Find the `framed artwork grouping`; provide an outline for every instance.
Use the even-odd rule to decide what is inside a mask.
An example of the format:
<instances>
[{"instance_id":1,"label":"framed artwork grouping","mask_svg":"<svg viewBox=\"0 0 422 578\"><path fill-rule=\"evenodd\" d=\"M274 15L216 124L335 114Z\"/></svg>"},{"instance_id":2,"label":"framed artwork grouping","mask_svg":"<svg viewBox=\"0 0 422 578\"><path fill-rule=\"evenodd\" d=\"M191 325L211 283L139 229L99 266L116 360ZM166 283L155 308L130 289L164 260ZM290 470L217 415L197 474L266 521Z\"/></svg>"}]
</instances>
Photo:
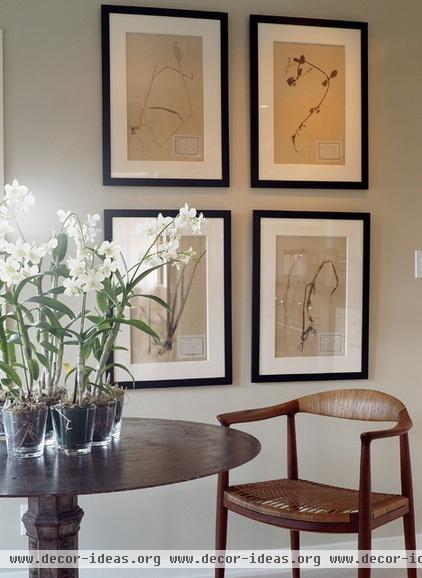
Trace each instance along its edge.
<instances>
[{"instance_id":1,"label":"framed artwork grouping","mask_svg":"<svg viewBox=\"0 0 422 578\"><path fill-rule=\"evenodd\" d=\"M103 137L103 185L229 187L228 82L228 13L147 7L102 5ZM250 15L250 63L251 187L342 189L368 189L368 25L362 22ZM367 212L253 211L252 382L346 379L368 378L368 334L370 216ZM145 278L130 313L155 328L160 342L125 325L114 353L115 382L131 387L118 364L129 367L136 388L232 384L231 253L231 212L209 210L200 234L183 236L182 241L197 257L180 268L168 266ZM126 265L134 263L142 250L135 230L160 213L173 217L176 210L105 210L105 239L118 241ZM142 299L142 289L157 296L157 301ZM169 304L169 310L160 306L160 300Z\"/></svg>"}]
</instances>

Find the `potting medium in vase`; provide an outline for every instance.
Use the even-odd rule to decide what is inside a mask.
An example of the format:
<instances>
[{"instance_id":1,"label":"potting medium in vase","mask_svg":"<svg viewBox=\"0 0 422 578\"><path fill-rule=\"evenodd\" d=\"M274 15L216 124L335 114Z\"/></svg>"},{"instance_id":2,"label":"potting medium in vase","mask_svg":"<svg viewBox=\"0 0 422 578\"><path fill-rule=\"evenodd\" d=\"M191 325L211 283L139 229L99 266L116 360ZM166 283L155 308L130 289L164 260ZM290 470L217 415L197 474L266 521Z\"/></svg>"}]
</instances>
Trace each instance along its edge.
<instances>
[{"instance_id":1,"label":"potting medium in vase","mask_svg":"<svg viewBox=\"0 0 422 578\"><path fill-rule=\"evenodd\" d=\"M13 411L3 408L3 424L6 438L7 450L9 456L15 458L34 458L42 456L44 452L46 423L48 410L46 406L41 408L23 412Z\"/></svg>"},{"instance_id":2,"label":"potting medium in vase","mask_svg":"<svg viewBox=\"0 0 422 578\"><path fill-rule=\"evenodd\" d=\"M51 412L55 438L57 449L67 455L82 455L90 453L92 448L93 438L94 424L96 409L95 405L64 407L59 405L51 408Z\"/></svg>"},{"instance_id":3,"label":"potting medium in vase","mask_svg":"<svg viewBox=\"0 0 422 578\"><path fill-rule=\"evenodd\" d=\"M93 445L98 446L105 446L111 443L113 427L115 422L116 408L117 404L116 400L112 400L106 403L96 405L96 410L93 439Z\"/></svg>"}]
</instances>

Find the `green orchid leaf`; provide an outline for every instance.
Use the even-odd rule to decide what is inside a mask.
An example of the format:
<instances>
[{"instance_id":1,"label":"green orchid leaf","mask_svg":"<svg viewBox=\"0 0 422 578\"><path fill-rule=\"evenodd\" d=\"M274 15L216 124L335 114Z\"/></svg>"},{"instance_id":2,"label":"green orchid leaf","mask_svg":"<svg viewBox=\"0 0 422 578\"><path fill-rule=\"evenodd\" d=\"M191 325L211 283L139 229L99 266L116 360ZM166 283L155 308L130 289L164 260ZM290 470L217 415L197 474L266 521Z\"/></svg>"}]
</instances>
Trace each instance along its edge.
<instances>
[{"instance_id":1,"label":"green orchid leaf","mask_svg":"<svg viewBox=\"0 0 422 578\"><path fill-rule=\"evenodd\" d=\"M38 362L34 359L30 357L27 361L28 368L31 376L34 381L38 380L39 376L39 366Z\"/></svg>"},{"instance_id":2,"label":"green orchid leaf","mask_svg":"<svg viewBox=\"0 0 422 578\"><path fill-rule=\"evenodd\" d=\"M93 346L93 354L96 361L100 361L102 353L102 348L100 340L97 336L93 340L94 345Z\"/></svg>"},{"instance_id":3,"label":"green orchid leaf","mask_svg":"<svg viewBox=\"0 0 422 578\"><path fill-rule=\"evenodd\" d=\"M20 378L18 374L13 367L10 366L1 361L0 362L0 368L12 382L19 386L17 387L22 387L22 383Z\"/></svg>"},{"instance_id":4,"label":"green orchid leaf","mask_svg":"<svg viewBox=\"0 0 422 578\"><path fill-rule=\"evenodd\" d=\"M104 292L100 291L96 293L96 300L98 309L103 313L107 313L109 309L108 303L108 299Z\"/></svg>"},{"instance_id":5,"label":"green orchid leaf","mask_svg":"<svg viewBox=\"0 0 422 578\"><path fill-rule=\"evenodd\" d=\"M59 295L64 293L65 289L64 287L60 286L61 287L57 287L53 288L46 292L41 295L44 295L48 296L51 295Z\"/></svg>"},{"instance_id":6,"label":"green orchid leaf","mask_svg":"<svg viewBox=\"0 0 422 578\"><path fill-rule=\"evenodd\" d=\"M82 345L80 353L81 353L83 358L86 359L88 359L92 351L93 347L94 344L92 340L91 340Z\"/></svg>"},{"instance_id":7,"label":"green orchid leaf","mask_svg":"<svg viewBox=\"0 0 422 578\"><path fill-rule=\"evenodd\" d=\"M28 321L28 323L33 324L35 321L33 314L32 316L32 311L26 308L24 308L24 319Z\"/></svg>"},{"instance_id":8,"label":"green orchid leaf","mask_svg":"<svg viewBox=\"0 0 422 578\"><path fill-rule=\"evenodd\" d=\"M43 306L42 309L43 314L48 318L49 326L55 328L62 328L59 318L54 311L48 308Z\"/></svg>"},{"instance_id":9,"label":"green orchid leaf","mask_svg":"<svg viewBox=\"0 0 422 578\"><path fill-rule=\"evenodd\" d=\"M161 263L163 264L156 265L147 269L134 278L128 286L129 290L133 290L140 282L141 281L151 273L156 270L163 267L166 263Z\"/></svg>"},{"instance_id":10,"label":"green orchid leaf","mask_svg":"<svg viewBox=\"0 0 422 578\"><path fill-rule=\"evenodd\" d=\"M48 360L46 356L39 352L35 351L35 354L39 361L45 368L49 370L50 369L50 365Z\"/></svg>"},{"instance_id":11,"label":"green orchid leaf","mask_svg":"<svg viewBox=\"0 0 422 578\"><path fill-rule=\"evenodd\" d=\"M31 326L32 327L44 331L50 334L59 339L63 339L65 336L69 336L75 333L79 338L79 334L75 332L71 332L70 330L60 327L52 327L46 322L39 322Z\"/></svg>"},{"instance_id":12,"label":"green orchid leaf","mask_svg":"<svg viewBox=\"0 0 422 578\"><path fill-rule=\"evenodd\" d=\"M44 295L29 298L27 301L35 303L39 303L39 304L61 313L68 316L70 318L74 320L75 316L72 310L67 306L61 302L57 300L50 297Z\"/></svg>"},{"instance_id":13,"label":"green orchid leaf","mask_svg":"<svg viewBox=\"0 0 422 578\"><path fill-rule=\"evenodd\" d=\"M15 365L16 361L15 345L12 343L13 344L8 344L7 347L8 360L10 365Z\"/></svg>"},{"instance_id":14,"label":"green orchid leaf","mask_svg":"<svg viewBox=\"0 0 422 578\"><path fill-rule=\"evenodd\" d=\"M68 236L64 233L60 233L56 235L58 243L56 248L52 252L52 257L56 263L60 263L65 257L67 252L68 246Z\"/></svg>"},{"instance_id":15,"label":"green orchid leaf","mask_svg":"<svg viewBox=\"0 0 422 578\"><path fill-rule=\"evenodd\" d=\"M120 304L117 298L117 295L109 279L105 279L103 283L103 288L102 290L110 300L117 308Z\"/></svg>"},{"instance_id":16,"label":"green orchid leaf","mask_svg":"<svg viewBox=\"0 0 422 578\"><path fill-rule=\"evenodd\" d=\"M108 320L103 318L103 317L91 315L86 315L86 318L94 324L97 325L102 324L102 323L107 321Z\"/></svg>"},{"instance_id":17,"label":"green orchid leaf","mask_svg":"<svg viewBox=\"0 0 422 578\"><path fill-rule=\"evenodd\" d=\"M52 353L58 354L58 350L57 347L48 341L46 340L44 340L40 342L40 346L44 349Z\"/></svg>"},{"instance_id":18,"label":"green orchid leaf","mask_svg":"<svg viewBox=\"0 0 422 578\"><path fill-rule=\"evenodd\" d=\"M146 323L140 320L134 319L114 318L110 318L109 320L117 323L122 324L128 325L137 329L149 335L154 338L157 343L160 341L159 335Z\"/></svg>"},{"instance_id":19,"label":"green orchid leaf","mask_svg":"<svg viewBox=\"0 0 422 578\"><path fill-rule=\"evenodd\" d=\"M119 368L129 375L134 386L136 381L133 375L127 367L119 363L111 363L105 367L101 373L102 375L107 371L113 367Z\"/></svg>"},{"instance_id":20,"label":"green orchid leaf","mask_svg":"<svg viewBox=\"0 0 422 578\"><path fill-rule=\"evenodd\" d=\"M28 283L32 283L36 280L37 280L41 279L44 275L44 273L39 273L39 274L27 277L22 281L19 283L14 292L12 297L12 301L10 301L16 305L19 303L19 298L20 294L25 287Z\"/></svg>"},{"instance_id":21,"label":"green orchid leaf","mask_svg":"<svg viewBox=\"0 0 422 578\"><path fill-rule=\"evenodd\" d=\"M131 296L134 297L140 297L150 299L154 301L169 311L171 311L172 310L169 304L165 301L159 297L155 295L141 294L135 294Z\"/></svg>"},{"instance_id":22,"label":"green orchid leaf","mask_svg":"<svg viewBox=\"0 0 422 578\"><path fill-rule=\"evenodd\" d=\"M69 378L72 374L76 372L76 367L74 367L68 372L67 373L65 377L65 383L66 385Z\"/></svg>"},{"instance_id":23,"label":"green orchid leaf","mask_svg":"<svg viewBox=\"0 0 422 578\"><path fill-rule=\"evenodd\" d=\"M20 395L20 390L14 387L13 388L13 383L9 383L11 382L11 380L5 379L1 380L4 387L7 391L9 396L13 397L11 398L19 399Z\"/></svg>"}]
</instances>

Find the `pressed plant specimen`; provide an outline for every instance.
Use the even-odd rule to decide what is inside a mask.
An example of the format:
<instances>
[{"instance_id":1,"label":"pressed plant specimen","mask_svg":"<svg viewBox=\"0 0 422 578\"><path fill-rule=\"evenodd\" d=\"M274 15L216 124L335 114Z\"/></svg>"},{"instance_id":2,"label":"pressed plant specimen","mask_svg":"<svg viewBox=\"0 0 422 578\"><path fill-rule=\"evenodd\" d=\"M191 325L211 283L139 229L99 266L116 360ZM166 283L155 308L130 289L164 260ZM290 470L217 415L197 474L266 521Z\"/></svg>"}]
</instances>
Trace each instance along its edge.
<instances>
[{"instance_id":1,"label":"pressed plant specimen","mask_svg":"<svg viewBox=\"0 0 422 578\"><path fill-rule=\"evenodd\" d=\"M324 89L322 95L309 110L304 118L299 123L295 131L291 137L292 144L296 152L299 152L297 140L303 130L307 126L306 123L315 115L320 113L322 105L326 99L329 92L332 80L337 77L338 72L335 68L328 74L327 72L306 58L304 54L299 57L294 57L293 61L296 65L296 74L287 78L287 84L291 87L296 87L298 82L308 73L315 72L321 75L321 85Z\"/></svg>"},{"instance_id":2,"label":"pressed plant specimen","mask_svg":"<svg viewBox=\"0 0 422 578\"><path fill-rule=\"evenodd\" d=\"M311 335L316 335L317 332L315 328L315 319L312 313L313 300L317 292L317 284L318 278L324 269L331 269L334 277L334 286L330 293L329 298L330 302L339 285L339 279L335 264L332 259L323 259L316 270L311 281L305 285L302 309L302 325L300 338L298 347L299 351L303 351L305 343Z\"/></svg>"},{"instance_id":3,"label":"pressed plant specimen","mask_svg":"<svg viewBox=\"0 0 422 578\"><path fill-rule=\"evenodd\" d=\"M169 283L168 294L170 300L170 308L166 313L167 318L166 323L166 332L164 337L160 342L160 353L163 354L172 350L174 337L184 312L189 296L198 266L205 253L205 251L195 259L191 270L188 269L188 265L183 265L173 289Z\"/></svg>"},{"instance_id":4,"label":"pressed plant specimen","mask_svg":"<svg viewBox=\"0 0 422 578\"><path fill-rule=\"evenodd\" d=\"M200 284L202 276L197 272L207 250L200 251L191 247L185 251L192 256L190 262L179 264L178 268L171 268L167 267L161 272L156 289L169 306L162 313L158 311L155 303L151 299L145 311L140 308L141 314L146 315L150 326L155 325L160 340L155 340L149 336L146 353L150 355L166 356L167 359L172 358L175 350L174 346L177 332L185 313L187 304L192 299L192 290L199 292L201 303L198 307L194 305L194 311L190 310L189 315L198 321L201 317L204 296L200 290L200 285L195 285L195 279Z\"/></svg>"},{"instance_id":5,"label":"pressed plant specimen","mask_svg":"<svg viewBox=\"0 0 422 578\"><path fill-rule=\"evenodd\" d=\"M187 83L194 80L193 72L184 72L183 67L183 53L178 42L176 41L171 44L171 52L175 63L171 65L155 65L148 84L144 101L138 115L139 121L129 127L130 135L138 139L141 147L141 155L145 152L151 152L151 147L163 148L192 116L193 110L190 94ZM166 96L171 104L165 106L162 102L162 91L159 86L159 81L163 79L164 74L180 81L180 89Z\"/></svg>"}]
</instances>

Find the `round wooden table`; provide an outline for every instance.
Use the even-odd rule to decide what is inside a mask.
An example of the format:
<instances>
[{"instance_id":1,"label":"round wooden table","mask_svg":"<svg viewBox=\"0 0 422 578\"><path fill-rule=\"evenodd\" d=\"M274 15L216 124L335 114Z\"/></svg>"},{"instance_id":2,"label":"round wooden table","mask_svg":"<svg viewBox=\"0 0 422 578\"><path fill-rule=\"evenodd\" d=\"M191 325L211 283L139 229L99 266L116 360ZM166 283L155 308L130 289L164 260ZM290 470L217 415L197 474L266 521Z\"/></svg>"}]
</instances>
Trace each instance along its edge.
<instances>
[{"instance_id":1,"label":"round wooden table","mask_svg":"<svg viewBox=\"0 0 422 578\"><path fill-rule=\"evenodd\" d=\"M204 477L235 468L253 459L260 452L260 444L253 436L239 431L202 423L159 419L128 418L124 420L121 437L107 448L93 447L91 454L78 457L71 457L60 454L53 448L47 448L42 458L21 460L8 458L4 442L0 446L0 497L28 497L28 510L22 518L27 531L31 550L77 550L79 526L84 513L78 505L78 495L105 493L141 489L172 484ZM31 578L77 578L78 569L46 569L38 568L30 571Z\"/></svg>"}]
</instances>

